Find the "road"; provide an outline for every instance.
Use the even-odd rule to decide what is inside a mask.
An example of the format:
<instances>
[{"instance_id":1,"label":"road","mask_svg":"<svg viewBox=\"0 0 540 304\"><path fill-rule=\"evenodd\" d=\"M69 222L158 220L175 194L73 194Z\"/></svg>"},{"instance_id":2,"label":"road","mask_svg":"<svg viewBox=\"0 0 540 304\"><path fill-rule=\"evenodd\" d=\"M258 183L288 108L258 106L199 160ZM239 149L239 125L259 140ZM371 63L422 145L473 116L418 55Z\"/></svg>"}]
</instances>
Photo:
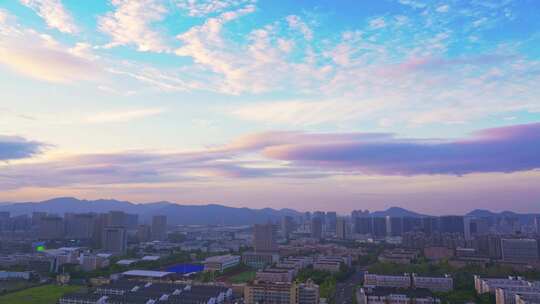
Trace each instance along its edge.
<instances>
[{"instance_id":1,"label":"road","mask_svg":"<svg viewBox=\"0 0 540 304\"><path fill-rule=\"evenodd\" d=\"M356 272L347 279L346 281L337 283L336 286L336 291L335 300L336 298L335 304L352 304L354 288L355 286L359 286L363 277L364 269L358 268Z\"/></svg>"}]
</instances>

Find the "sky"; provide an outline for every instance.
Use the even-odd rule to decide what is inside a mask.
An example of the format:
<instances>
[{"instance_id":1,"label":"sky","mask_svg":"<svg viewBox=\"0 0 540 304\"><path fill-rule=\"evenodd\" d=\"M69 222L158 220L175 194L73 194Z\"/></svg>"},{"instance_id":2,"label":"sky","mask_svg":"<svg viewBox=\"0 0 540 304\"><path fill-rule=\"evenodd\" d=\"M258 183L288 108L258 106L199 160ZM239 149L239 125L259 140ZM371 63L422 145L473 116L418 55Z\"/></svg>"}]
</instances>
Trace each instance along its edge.
<instances>
[{"instance_id":1,"label":"sky","mask_svg":"<svg viewBox=\"0 0 540 304\"><path fill-rule=\"evenodd\" d=\"M5 0L0 2L0 202L37 201L59 196L73 196L86 199L113 198L143 203L166 200L182 204L218 204L256 208L293 208L299 210L335 210L344 214L356 209L380 210L394 205L430 214L461 213L477 208L540 213L540 6L537 0L449 1L399 0L362 1L170 0Z\"/></svg>"}]
</instances>

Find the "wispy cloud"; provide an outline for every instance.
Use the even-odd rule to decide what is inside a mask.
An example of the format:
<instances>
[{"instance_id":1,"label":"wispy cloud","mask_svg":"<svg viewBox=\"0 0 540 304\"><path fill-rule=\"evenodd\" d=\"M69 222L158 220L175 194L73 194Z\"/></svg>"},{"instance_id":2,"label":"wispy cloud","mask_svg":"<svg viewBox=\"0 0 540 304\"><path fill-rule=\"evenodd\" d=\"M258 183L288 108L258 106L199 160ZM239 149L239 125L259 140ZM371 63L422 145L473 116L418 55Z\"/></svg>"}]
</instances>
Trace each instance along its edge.
<instances>
[{"instance_id":1,"label":"wispy cloud","mask_svg":"<svg viewBox=\"0 0 540 304\"><path fill-rule=\"evenodd\" d=\"M181 9L187 11L189 16L200 17L222 12L240 7L249 4L253 4L257 1L253 0L191 0L175 0L177 6Z\"/></svg>"},{"instance_id":2,"label":"wispy cloud","mask_svg":"<svg viewBox=\"0 0 540 304\"><path fill-rule=\"evenodd\" d=\"M390 133L315 133L293 132L267 132L241 137L225 145L186 152L164 153L144 151L129 151L105 154L82 154L29 164L3 165L0 187L15 188L34 186L56 187L74 185L82 185L152 183L163 183L187 181L210 182L223 179L237 179L258 177L299 179L314 178L330 178L334 176L363 176L462 175L480 173L504 173L536 170L540 168L540 123L481 130L463 139L424 139L402 138ZM8 139L3 158L25 157L37 153L39 145L25 141Z\"/></svg>"},{"instance_id":3,"label":"wispy cloud","mask_svg":"<svg viewBox=\"0 0 540 304\"><path fill-rule=\"evenodd\" d=\"M353 136L332 142L314 142L307 133L304 144L300 138L294 143L265 148L263 154L269 157L281 160L287 160L295 162L299 165L349 171L364 174L397 175L444 174L460 175L473 173L496 172L511 172L532 170L540 168L540 123L535 124L521 125L483 130L476 133L471 137L457 140L418 140L391 138L368 140Z\"/></svg>"},{"instance_id":4,"label":"wispy cloud","mask_svg":"<svg viewBox=\"0 0 540 304\"><path fill-rule=\"evenodd\" d=\"M52 37L18 25L14 19L5 17L4 21L0 20L1 29L0 30L0 63L5 65L22 74L45 81L60 83L68 83L80 80L87 80L96 79L100 72L100 70L96 63L84 56L81 52L80 45L73 48L62 44Z\"/></svg>"},{"instance_id":5,"label":"wispy cloud","mask_svg":"<svg viewBox=\"0 0 540 304\"><path fill-rule=\"evenodd\" d=\"M100 113L87 117L86 121L90 123L107 123L128 122L133 120L138 119L159 115L163 113L166 110L162 108L147 108L143 109L137 109L124 111L106 112Z\"/></svg>"},{"instance_id":6,"label":"wispy cloud","mask_svg":"<svg viewBox=\"0 0 540 304\"><path fill-rule=\"evenodd\" d=\"M164 4L159 1L155 0L132 1L126 0L111 0L111 3L115 8L114 12L110 12L103 16L99 17L98 21L100 30L111 37L112 41L104 46L108 48L127 45L135 45L139 51L146 52L168 52L169 48L164 40L163 36L156 30L152 29L152 23L163 20L168 11Z\"/></svg>"},{"instance_id":7,"label":"wispy cloud","mask_svg":"<svg viewBox=\"0 0 540 304\"><path fill-rule=\"evenodd\" d=\"M68 33L72 34L78 32L78 29L73 20L72 16L67 12L62 4L61 0L20 0L21 3L35 11L40 17L44 19L48 27L57 29L64 33Z\"/></svg>"}]
</instances>

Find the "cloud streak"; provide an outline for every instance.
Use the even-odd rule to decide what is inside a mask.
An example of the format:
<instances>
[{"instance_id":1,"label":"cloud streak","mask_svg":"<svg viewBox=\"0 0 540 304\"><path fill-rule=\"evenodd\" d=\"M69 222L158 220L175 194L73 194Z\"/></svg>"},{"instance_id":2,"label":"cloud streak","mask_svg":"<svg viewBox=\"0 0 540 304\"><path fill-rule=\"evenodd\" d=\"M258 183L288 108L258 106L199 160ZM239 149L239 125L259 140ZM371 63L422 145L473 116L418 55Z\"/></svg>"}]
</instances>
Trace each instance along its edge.
<instances>
[{"instance_id":1,"label":"cloud streak","mask_svg":"<svg viewBox=\"0 0 540 304\"><path fill-rule=\"evenodd\" d=\"M165 153L141 151L129 151L105 154L83 154L29 164L6 165L2 167L1 183L4 188L79 186L171 183L186 181L202 183L216 181L224 182L237 179L266 178L277 180L282 179L329 178L335 176L405 176L428 175L461 175L481 173L505 173L536 170L540 167L540 123L481 130L466 138L450 140L434 139L414 139L400 138L390 133L328 133L272 132L255 134L238 138L225 145L187 152ZM39 152L40 144L12 138L4 141L3 159L29 157Z\"/></svg>"},{"instance_id":2,"label":"cloud streak","mask_svg":"<svg viewBox=\"0 0 540 304\"><path fill-rule=\"evenodd\" d=\"M0 135L0 160L4 161L20 159L29 158L36 155L41 153L44 147L44 144L34 141L30 141L21 137L13 136L4 136Z\"/></svg>"},{"instance_id":3,"label":"cloud streak","mask_svg":"<svg viewBox=\"0 0 540 304\"><path fill-rule=\"evenodd\" d=\"M311 135L306 134L307 142L302 143L302 140L284 145L264 148L263 154L271 158L290 161L299 165L349 171L362 174L401 175L442 174L460 175L474 173L501 172L512 172L532 170L540 168L540 123L497 128L480 131L467 138L456 140L416 140L395 138L371 141L367 141L353 137L333 142L322 142L314 143L309 140Z\"/></svg>"},{"instance_id":4,"label":"cloud streak","mask_svg":"<svg viewBox=\"0 0 540 304\"><path fill-rule=\"evenodd\" d=\"M22 4L30 8L36 12L47 23L48 27L58 29L60 32L72 34L78 32L78 29L74 22L72 17L65 9L62 4L61 0L20 0Z\"/></svg>"}]
</instances>

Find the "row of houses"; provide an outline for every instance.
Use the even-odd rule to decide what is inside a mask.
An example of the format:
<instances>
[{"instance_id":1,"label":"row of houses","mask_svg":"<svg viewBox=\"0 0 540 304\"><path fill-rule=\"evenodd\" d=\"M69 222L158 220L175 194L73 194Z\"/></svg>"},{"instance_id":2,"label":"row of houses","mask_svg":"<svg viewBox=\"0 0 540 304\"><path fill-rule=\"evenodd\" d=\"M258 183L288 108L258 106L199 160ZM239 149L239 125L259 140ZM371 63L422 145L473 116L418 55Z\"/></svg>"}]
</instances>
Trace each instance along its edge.
<instances>
[{"instance_id":1,"label":"row of houses","mask_svg":"<svg viewBox=\"0 0 540 304\"><path fill-rule=\"evenodd\" d=\"M496 304L519 304L540 303L540 281L528 281L521 277L495 278L483 278L479 276L474 276L474 281L476 292L479 294L485 294L487 293L494 294L496 298Z\"/></svg>"}]
</instances>

